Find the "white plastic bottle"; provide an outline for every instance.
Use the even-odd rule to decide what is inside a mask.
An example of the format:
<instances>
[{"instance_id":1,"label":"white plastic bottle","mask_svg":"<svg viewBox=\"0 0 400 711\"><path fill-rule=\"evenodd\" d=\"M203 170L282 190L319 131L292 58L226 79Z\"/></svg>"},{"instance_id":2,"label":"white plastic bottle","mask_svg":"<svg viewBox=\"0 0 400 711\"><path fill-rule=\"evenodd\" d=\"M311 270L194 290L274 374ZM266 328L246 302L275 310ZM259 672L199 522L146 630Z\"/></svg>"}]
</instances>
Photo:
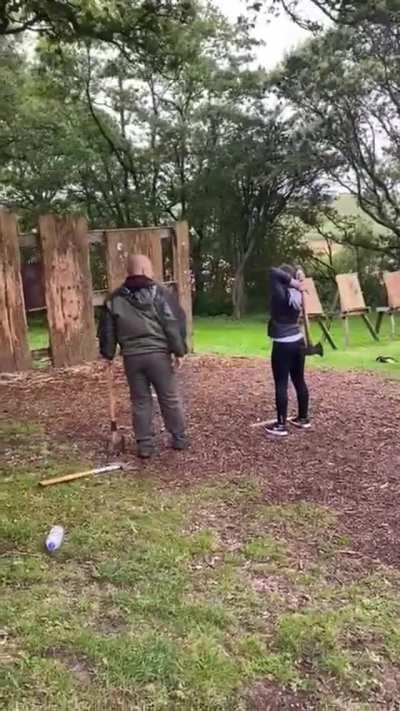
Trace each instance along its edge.
<instances>
[{"instance_id":1,"label":"white plastic bottle","mask_svg":"<svg viewBox=\"0 0 400 711\"><path fill-rule=\"evenodd\" d=\"M64 528L58 525L57 526L53 526L50 530L45 542L46 549L50 552L53 552L60 548L62 544L64 536Z\"/></svg>"}]
</instances>

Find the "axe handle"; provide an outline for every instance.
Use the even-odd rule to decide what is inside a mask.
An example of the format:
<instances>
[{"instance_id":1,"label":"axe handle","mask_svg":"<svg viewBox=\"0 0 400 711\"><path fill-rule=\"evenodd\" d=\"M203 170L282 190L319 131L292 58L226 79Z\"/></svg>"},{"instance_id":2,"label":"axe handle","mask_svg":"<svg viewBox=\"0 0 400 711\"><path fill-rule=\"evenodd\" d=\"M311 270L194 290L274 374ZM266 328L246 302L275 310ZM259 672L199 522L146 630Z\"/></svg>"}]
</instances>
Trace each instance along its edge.
<instances>
[{"instance_id":1,"label":"axe handle","mask_svg":"<svg viewBox=\"0 0 400 711\"><path fill-rule=\"evenodd\" d=\"M305 294L306 293L302 292L302 305L304 324L305 337L306 341L306 346L311 348L312 344L310 334L310 328L309 319L306 308L305 299Z\"/></svg>"},{"instance_id":2,"label":"axe handle","mask_svg":"<svg viewBox=\"0 0 400 711\"><path fill-rule=\"evenodd\" d=\"M81 472L62 476L45 480L39 482L40 486L44 487L66 482L72 481L78 479L90 476L93 472L93 470L89 471Z\"/></svg>"},{"instance_id":3,"label":"axe handle","mask_svg":"<svg viewBox=\"0 0 400 711\"><path fill-rule=\"evenodd\" d=\"M39 482L40 486L44 487L66 482L68 482L98 474L117 471L122 469L122 465L119 463L96 468L82 472L65 475L59 477L48 479L43 480Z\"/></svg>"},{"instance_id":4,"label":"axe handle","mask_svg":"<svg viewBox=\"0 0 400 711\"><path fill-rule=\"evenodd\" d=\"M110 362L107 369L108 373L108 380L109 400L110 418L112 429L113 431L113 423L116 423L116 407L115 396L113 366L112 362Z\"/></svg>"}]
</instances>

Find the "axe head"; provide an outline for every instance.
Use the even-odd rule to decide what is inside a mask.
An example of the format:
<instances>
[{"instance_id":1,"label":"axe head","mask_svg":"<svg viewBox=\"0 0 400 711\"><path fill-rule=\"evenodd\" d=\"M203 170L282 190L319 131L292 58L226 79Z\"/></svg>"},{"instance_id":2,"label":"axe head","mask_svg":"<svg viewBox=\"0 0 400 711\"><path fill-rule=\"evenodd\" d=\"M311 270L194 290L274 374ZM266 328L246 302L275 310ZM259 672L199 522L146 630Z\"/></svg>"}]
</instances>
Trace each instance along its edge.
<instances>
[{"instance_id":1,"label":"axe head","mask_svg":"<svg viewBox=\"0 0 400 711\"><path fill-rule=\"evenodd\" d=\"M321 357L323 357L324 353L323 347L321 343L319 343L315 345L309 345L305 346L304 351L306 356L310 356L317 355Z\"/></svg>"}]
</instances>

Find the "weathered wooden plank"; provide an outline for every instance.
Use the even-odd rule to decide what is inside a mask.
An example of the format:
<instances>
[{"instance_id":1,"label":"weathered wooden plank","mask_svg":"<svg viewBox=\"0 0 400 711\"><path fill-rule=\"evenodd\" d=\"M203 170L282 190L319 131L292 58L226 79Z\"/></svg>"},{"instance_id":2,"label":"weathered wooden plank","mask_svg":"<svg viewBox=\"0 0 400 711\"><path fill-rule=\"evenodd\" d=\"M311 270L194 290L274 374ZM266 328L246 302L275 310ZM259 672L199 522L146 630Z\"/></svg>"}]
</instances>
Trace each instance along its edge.
<instances>
[{"instance_id":1,"label":"weathered wooden plank","mask_svg":"<svg viewBox=\"0 0 400 711\"><path fill-rule=\"evenodd\" d=\"M385 272L383 276L387 292L388 298L388 304L391 309L396 310L400 309L400 270L395 272Z\"/></svg>"},{"instance_id":2,"label":"weathered wooden plank","mask_svg":"<svg viewBox=\"0 0 400 711\"><path fill-rule=\"evenodd\" d=\"M104 230L95 230L93 231L89 231L88 234L88 239L90 244L104 244L105 242L105 234Z\"/></svg>"},{"instance_id":3,"label":"weathered wooden plank","mask_svg":"<svg viewBox=\"0 0 400 711\"><path fill-rule=\"evenodd\" d=\"M86 361L95 359L97 355L94 314L92 302L93 296L89 257L89 243L87 237L87 227L85 218L61 217L53 215L47 215L40 218L40 238L42 247L46 294L47 313L52 359L55 366L62 367L76 365Z\"/></svg>"},{"instance_id":4,"label":"weathered wooden plank","mask_svg":"<svg viewBox=\"0 0 400 711\"><path fill-rule=\"evenodd\" d=\"M0 372L12 372L29 369L32 365L28 342L28 336L22 285L19 245L16 216L4 211L0 211Z\"/></svg>"},{"instance_id":5,"label":"weathered wooden plank","mask_svg":"<svg viewBox=\"0 0 400 711\"><path fill-rule=\"evenodd\" d=\"M107 278L110 291L116 289L124 282L127 272L127 259L130 254L145 254L150 258L153 264L155 279L159 281L163 281L163 263L161 242L159 232L156 228L133 229L106 231L106 256Z\"/></svg>"},{"instance_id":6,"label":"weathered wooden plank","mask_svg":"<svg viewBox=\"0 0 400 711\"><path fill-rule=\"evenodd\" d=\"M23 248L35 248L39 242L38 235L34 233L24 233L19 236L20 242L20 246ZM106 231L102 229L90 230L86 233L90 244L100 243L104 243ZM171 229L167 227L151 227L145 229L149 232L151 231L157 233L160 239L166 239L171 237ZM111 234L120 232L120 229L109 229L106 233ZM143 229L141 228L131 228L131 232L140 231Z\"/></svg>"},{"instance_id":7,"label":"weathered wooden plank","mask_svg":"<svg viewBox=\"0 0 400 711\"><path fill-rule=\"evenodd\" d=\"M38 238L36 234L32 233L24 233L20 235L19 234L19 239L20 247L23 248L36 248L38 244Z\"/></svg>"},{"instance_id":8,"label":"weathered wooden plank","mask_svg":"<svg viewBox=\"0 0 400 711\"><path fill-rule=\"evenodd\" d=\"M369 332L375 341L379 341L379 336L368 317L369 309L366 305L357 273L351 274L344 274L336 276L340 300L341 314L343 319L345 334L345 343L347 348L350 343L350 339L349 316L361 316Z\"/></svg>"},{"instance_id":9,"label":"weathered wooden plank","mask_svg":"<svg viewBox=\"0 0 400 711\"><path fill-rule=\"evenodd\" d=\"M114 234L118 233L122 231L129 231L133 234L136 233L140 233L144 231L149 232L153 232L157 234L161 240L163 239L171 237L171 228L166 226L145 226L143 227L136 227L114 228L107 228L104 230L89 230L88 235L90 240L92 237L92 235L98 235L100 232L104 235L106 231L109 234Z\"/></svg>"},{"instance_id":10,"label":"weathered wooden plank","mask_svg":"<svg viewBox=\"0 0 400 711\"><path fill-rule=\"evenodd\" d=\"M173 242L174 272L174 278L177 284L177 289L179 301L186 314L187 322L188 344L189 350L192 350L193 344L193 329L192 298L190 272L190 253L189 230L187 221L176 223L174 230L175 232L175 238Z\"/></svg>"},{"instance_id":11,"label":"weathered wooden plank","mask_svg":"<svg viewBox=\"0 0 400 711\"><path fill-rule=\"evenodd\" d=\"M106 290L102 291L94 291L93 294L92 303L94 307L102 306L106 297L108 293ZM45 305L42 307L26 309L27 313L45 312L47 311L47 307Z\"/></svg>"},{"instance_id":12,"label":"weathered wooden plank","mask_svg":"<svg viewBox=\"0 0 400 711\"><path fill-rule=\"evenodd\" d=\"M305 278L305 284L306 290L304 294L304 303L307 314L310 318L316 317L324 315L323 309L320 300L313 278Z\"/></svg>"},{"instance_id":13,"label":"weathered wooden plank","mask_svg":"<svg viewBox=\"0 0 400 711\"><path fill-rule=\"evenodd\" d=\"M357 273L352 274L341 274L336 276L336 280L338 287L340 299L341 311L343 313L361 313L367 310Z\"/></svg>"},{"instance_id":14,"label":"weathered wooden plank","mask_svg":"<svg viewBox=\"0 0 400 711\"><path fill-rule=\"evenodd\" d=\"M103 290L101 291L94 291L93 294L93 301L92 299L93 306L102 306L108 293L108 292Z\"/></svg>"}]
</instances>

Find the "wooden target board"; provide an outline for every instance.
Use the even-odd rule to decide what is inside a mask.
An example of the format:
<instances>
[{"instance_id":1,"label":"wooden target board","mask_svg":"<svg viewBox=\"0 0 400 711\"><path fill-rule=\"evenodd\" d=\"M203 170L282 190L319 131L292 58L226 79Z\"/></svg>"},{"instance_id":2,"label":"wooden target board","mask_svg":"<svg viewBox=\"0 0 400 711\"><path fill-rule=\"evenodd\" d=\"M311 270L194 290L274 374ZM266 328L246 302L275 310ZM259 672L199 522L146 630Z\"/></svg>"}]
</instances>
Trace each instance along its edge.
<instances>
[{"instance_id":1,"label":"wooden target board","mask_svg":"<svg viewBox=\"0 0 400 711\"><path fill-rule=\"evenodd\" d=\"M115 230L105 231L106 247L106 256L108 287L110 291L113 291L121 286L125 280L127 275L127 260L129 255L134 254L142 254L148 256L152 262L154 271L155 280L159 281L163 281L163 261L160 228L137 229Z\"/></svg>"},{"instance_id":2,"label":"wooden target board","mask_svg":"<svg viewBox=\"0 0 400 711\"><path fill-rule=\"evenodd\" d=\"M304 293L304 303L307 314L310 318L323 317L324 313L320 300L313 278L306 278L304 281L306 289Z\"/></svg>"},{"instance_id":3,"label":"wooden target board","mask_svg":"<svg viewBox=\"0 0 400 711\"><path fill-rule=\"evenodd\" d=\"M391 309L396 310L400 310L400 270L395 272L385 272L383 276L387 292L388 300L388 305Z\"/></svg>"},{"instance_id":4,"label":"wooden target board","mask_svg":"<svg viewBox=\"0 0 400 711\"><path fill-rule=\"evenodd\" d=\"M343 274L335 276L338 287L342 314L361 313L366 312L367 309L357 273L351 274Z\"/></svg>"},{"instance_id":5,"label":"wooden target board","mask_svg":"<svg viewBox=\"0 0 400 711\"><path fill-rule=\"evenodd\" d=\"M32 366L30 351L28 343L28 333L24 302L20 260L19 240L16 217L5 211L0 211L0 372L14 372L28 369Z\"/></svg>"},{"instance_id":6,"label":"wooden target board","mask_svg":"<svg viewBox=\"0 0 400 711\"><path fill-rule=\"evenodd\" d=\"M48 323L53 364L58 367L72 366L97 358L97 353L91 273L89 259L89 244L87 236L87 224L85 218L63 217L48 215L40 218L39 225L43 259L46 299Z\"/></svg>"}]
</instances>

